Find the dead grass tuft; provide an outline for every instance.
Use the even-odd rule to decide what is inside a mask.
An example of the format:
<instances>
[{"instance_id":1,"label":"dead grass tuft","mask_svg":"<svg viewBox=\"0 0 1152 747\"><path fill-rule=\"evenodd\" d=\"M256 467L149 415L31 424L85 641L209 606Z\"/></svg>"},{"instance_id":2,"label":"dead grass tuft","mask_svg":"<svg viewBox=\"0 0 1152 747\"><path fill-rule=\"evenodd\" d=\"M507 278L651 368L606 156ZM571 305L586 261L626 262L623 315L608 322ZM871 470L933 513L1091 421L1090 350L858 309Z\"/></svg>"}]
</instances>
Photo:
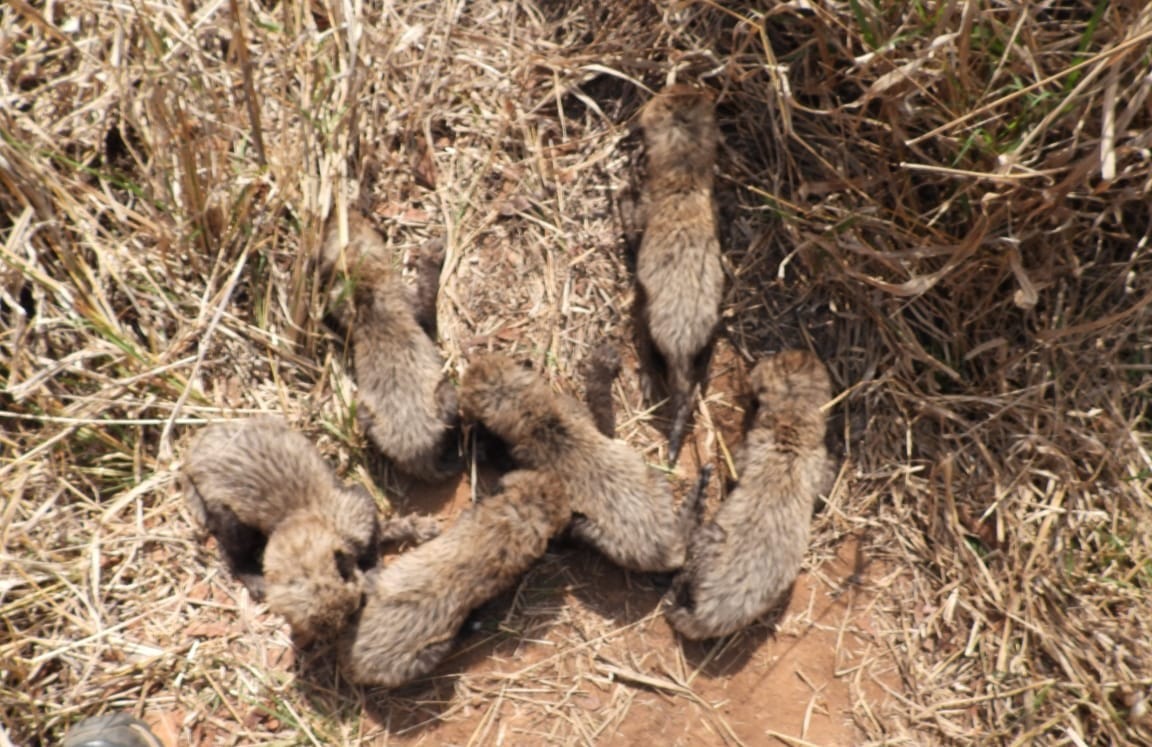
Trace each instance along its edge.
<instances>
[{"instance_id":1,"label":"dead grass tuft","mask_svg":"<svg viewBox=\"0 0 1152 747\"><path fill-rule=\"evenodd\" d=\"M629 129L636 108L671 76L702 80L721 91L720 208L733 281L724 343L748 359L783 346L808 346L825 355L843 392L833 420L846 460L837 491L816 523L813 568L850 534L883 572L864 576L884 594L872 613L876 642L900 673L885 704L856 691L855 724L865 740L880 743L1122 744L1152 741L1152 461L1148 431L1152 351L1152 140L1152 8L1138 3L777 3L765 12L710 3L409 2L366 7L338 2L111 5L91 0L46 4L12 0L0 15L0 257L0 479L5 495L0 522L0 718L17 744L50 744L79 716L116 708L143 713L180 743L344 743L421 735L455 721L469 743L611 743L646 692L698 713L706 739L739 744L737 730L675 651L646 650L655 616L595 608L580 576L552 557L531 575L476 655L421 694L347 696L332 674L298 680L284 629L247 598L190 531L172 475L186 428L212 418L281 411L361 480L368 460L340 350L323 331L311 259L328 209L367 208L399 252L441 235L448 246L439 329L454 369L477 347L514 348L572 390L584 351L606 337L630 343L630 220L638 140ZM620 436L654 453L660 442L630 375L619 383ZM717 383L697 428L704 458L723 461L733 400ZM466 665L489 657L495 666L469 673Z\"/></svg>"}]
</instances>

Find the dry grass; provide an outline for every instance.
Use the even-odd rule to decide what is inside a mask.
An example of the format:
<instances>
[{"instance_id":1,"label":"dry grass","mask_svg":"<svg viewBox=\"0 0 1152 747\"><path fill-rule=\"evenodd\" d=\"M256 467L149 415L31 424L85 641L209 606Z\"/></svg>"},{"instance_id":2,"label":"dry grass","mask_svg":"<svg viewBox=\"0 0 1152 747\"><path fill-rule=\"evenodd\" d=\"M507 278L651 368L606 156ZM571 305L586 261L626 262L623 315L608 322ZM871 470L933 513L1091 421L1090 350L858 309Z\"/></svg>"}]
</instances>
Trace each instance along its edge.
<instances>
[{"instance_id":1,"label":"dry grass","mask_svg":"<svg viewBox=\"0 0 1152 747\"><path fill-rule=\"evenodd\" d=\"M191 532L171 477L187 425L258 411L283 412L362 479L368 458L351 413L351 387L337 346L324 334L309 259L329 207L367 206L399 251L441 234L449 247L440 306L443 347L457 369L475 346L516 347L570 389L589 341L629 338L628 204L637 144L629 118L670 72L717 87L724 135L719 193L733 283L726 315L729 344L750 356L786 345L810 346L826 356L843 391L835 420L847 461L835 498L815 526L818 554L851 532L889 571L874 625L901 674L888 707L855 704L860 740L895 743L1114 744L1152 741L1152 517L1148 411L1152 363L1152 76L1152 9L1141 3L780 3L766 13L708 3L477 2L297 3L121 4L11 0L0 9L0 484L3 488L0 606L0 718L17 744L49 744L77 717L110 708L166 710L185 742L330 744L421 730L427 720L472 719L471 741L596 743L615 731L632 705L629 687L611 689L597 709L574 707L590 683L621 681L691 701L690 676L651 674L603 648L634 625L564 605L564 592L587 582L553 557L528 578L549 592L512 609L493 655L513 656L503 675L465 675L425 696L392 700L375 722L360 718L367 696L352 698L320 675L303 687L281 666L290 652L278 622L261 615ZM659 445L631 380L621 384L622 434L640 447ZM516 658L542 625L560 629L567 644L527 665ZM497 719L519 713L518 732ZM708 728L730 742L721 718Z\"/></svg>"}]
</instances>

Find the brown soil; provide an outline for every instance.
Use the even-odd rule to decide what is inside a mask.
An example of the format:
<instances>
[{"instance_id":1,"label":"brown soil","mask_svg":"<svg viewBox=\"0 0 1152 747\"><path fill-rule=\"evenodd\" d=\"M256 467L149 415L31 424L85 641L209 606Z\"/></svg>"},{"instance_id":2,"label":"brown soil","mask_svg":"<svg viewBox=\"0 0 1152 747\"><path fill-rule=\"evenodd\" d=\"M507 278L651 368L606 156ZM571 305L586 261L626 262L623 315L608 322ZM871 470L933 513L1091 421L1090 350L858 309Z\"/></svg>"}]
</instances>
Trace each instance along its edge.
<instances>
[{"instance_id":1,"label":"brown soil","mask_svg":"<svg viewBox=\"0 0 1152 747\"><path fill-rule=\"evenodd\" d=\"M786 744L846 745L858 740L852 719L857 699L863 696L873 708L881 703L884 690L875 680L893 682L868 623L873 594L852 582L856 542L843 544L835 558L798 580L790 603L774 628L764 624L724 641L699 644L680 642L656 611L660 593L645 582L632 579L581 553L568 553L582 575L599 567L594 590L571 594L568 599L594 614L617 609L623 617L615 631L604 634L610 641L598 650L593 666L574 679L571 700L590 717L609 725L594 740L598 745L635 745ZM544 733L530 726L549 726L542 709L529 709L511 702L497 705L485 716L499 725L509 744L529 744ZM511 660L489 657L468 670L470 675L513 676L555 649L535 645L529 655ZM451 722L411 740L412 744L467 744L477 731L477 718ZM572 631L552 630L543 640L560 650ZM611 717L612 706L618 707L623 716L617 724ZM568 742L573 736L563 729L558 742Z\"/></svg>"}]
</instances>

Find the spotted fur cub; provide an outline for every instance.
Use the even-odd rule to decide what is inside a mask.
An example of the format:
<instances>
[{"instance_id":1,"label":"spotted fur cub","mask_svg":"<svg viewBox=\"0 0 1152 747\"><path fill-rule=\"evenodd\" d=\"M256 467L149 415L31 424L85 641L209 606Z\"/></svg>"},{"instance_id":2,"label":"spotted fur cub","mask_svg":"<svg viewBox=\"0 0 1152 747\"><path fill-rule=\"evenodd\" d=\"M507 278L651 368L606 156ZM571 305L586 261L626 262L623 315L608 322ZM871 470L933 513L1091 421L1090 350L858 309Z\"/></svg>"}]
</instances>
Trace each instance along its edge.
<instances>
[{"instance_id":1,"label":"spotted fur cub","mask_svg":"<svg viewBox=\"0 0 1152 747\"><path fill-rule=\"evenodd\" d=\"M677 510L671 488L665 476L647 465L642 457L622 441L611 439L602 433L585 404L554 392L542 378L503 355L489 354L474 358L461 380L461 409L463 416L479 422L509 447L513 461L526 468L551 470L568 488L573 509L572 535L592 545L620 567L643 571L668 571L678 569L684 561L689 511Z\"/></svg>"},{"instance_id":2,"label":"spotted fur cub","mask_svg":"<svg viewBox=\"0 0 1152 747\"><path fill-rule=\"evenodd\" d=\"M700 383L706 378L715 329L719 323L724 281L713 194L713 172L719 135L715 119L713 93L689 85L673 85L660 92L644 106L639 116L647 154L647 176L642 193L645 226L637 258L638 306L642 322L641 339L642 356L648 359L657 373L654 382L663 388L672 422L669 433L669 461L675 464Z\"/></svg>"},{"instance_id":3,"label":"spotted fur cub","mask_svg":"<svg viewBox=\"0 0 1152 747\"><path fill-rule=\"evenodd\" d=\"M363 571L376 563L381 532L376 504L364 488L343 486L310 441L278 418L262 417L211 424L202 429L187 448L182 469L187 503L198 522L216 537L228 566L258 600L266 597L269 609L287 619L295 635L306 640L341 627L362 602ZM411 535L417 539L436 534L436 525L428 519L407 518L387 527L390 536Z\"/></svg>"},{"instance_id":4,"label":"spotted fur cub","mask_svg":"<svg viewBox=\"0 0 1152 747\"><path fill-rule=\"evenodd\" d=\"M347 281L334 287L333 314L346 329L352 345L353 367L358 389L358 419L373 442L403 473L428 482L442 481L460 472L463 464L458 452L456 393L451 383L443 374L443 359L434 341L436 288L443 259L442 249L429 249L421 258L421 275L415 290L405 282L382 237L363 215L348 215L348 243L341 246L338 222L333 215L326 225L318 263L325 277L337 276Z\"/></svg>"},{"instance_id":5,"label":"spotted fur cub","mask_svg":"<svg viewBox=\"0 0 1152 747\"><path fill-rule=\"evenodd\" d=\"M791 350L761 360L750 376L759 405L755 418L737 455L738 483L711 520L693 532L685 567L673 582L665 614L673 627L688 639L702 639L726 636L748 625L781 602L799 572L809 541L810 523L816 497L828 488L832 465L824 444L826 420L821 408L832 399L830 380L824 364L809 351Z\"/></svg>"},{"instance_id":6,"label":"spotted fur cub","mask_svg":"<svg viewBox=\"0 0 1152 747\"><path fill-rule=\"evenodd\" d=\"M505 474L499 491L466 510L441 536L403 554L368 576L365 605L353 624L342 634L339 646L340 666L353 683L394 688L429 673L450 652L469 613L511 586L544 554L549 539L563 528L570 518L569 495L553 476L545 472L517 471Z\"/></svg>"}]
</instances>

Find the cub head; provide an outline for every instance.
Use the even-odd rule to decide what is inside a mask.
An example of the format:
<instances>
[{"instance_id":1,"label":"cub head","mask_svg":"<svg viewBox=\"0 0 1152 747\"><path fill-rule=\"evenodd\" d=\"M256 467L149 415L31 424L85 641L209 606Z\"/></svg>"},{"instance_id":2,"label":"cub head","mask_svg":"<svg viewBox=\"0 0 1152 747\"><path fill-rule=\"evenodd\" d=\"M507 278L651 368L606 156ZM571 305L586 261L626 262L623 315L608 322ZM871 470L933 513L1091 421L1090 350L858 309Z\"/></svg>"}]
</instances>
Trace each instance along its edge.
<instances>
[{"instance_id":1,"label":"cub head","mask_svg":"<svg viewBox=\"0 0 1152 747\"><path fill-rule=\"evenodd\" d=\"M805 406L819 407L831 400L831 383L827 369L819 357L810 351L793 349L784 351L761 360L752 370L750 377L753 389L761 407L775 408L786 404L801 404Z\"/></svg>"},{"instance_id":2,"label":"cub head","mask_svg":"<svg viewBox=\"0 0 1152 747\"><path fill-rule=\"evenodd\" d=\"M337 533L328 519L317 514L298 513L282 521L271 534L264 555L264 571L269 609L287 620L295 636L307 640L330 635L344 627L360 606L363 598L363 574L358 567L355 553Z\"/></svg>"}]
</instances>

